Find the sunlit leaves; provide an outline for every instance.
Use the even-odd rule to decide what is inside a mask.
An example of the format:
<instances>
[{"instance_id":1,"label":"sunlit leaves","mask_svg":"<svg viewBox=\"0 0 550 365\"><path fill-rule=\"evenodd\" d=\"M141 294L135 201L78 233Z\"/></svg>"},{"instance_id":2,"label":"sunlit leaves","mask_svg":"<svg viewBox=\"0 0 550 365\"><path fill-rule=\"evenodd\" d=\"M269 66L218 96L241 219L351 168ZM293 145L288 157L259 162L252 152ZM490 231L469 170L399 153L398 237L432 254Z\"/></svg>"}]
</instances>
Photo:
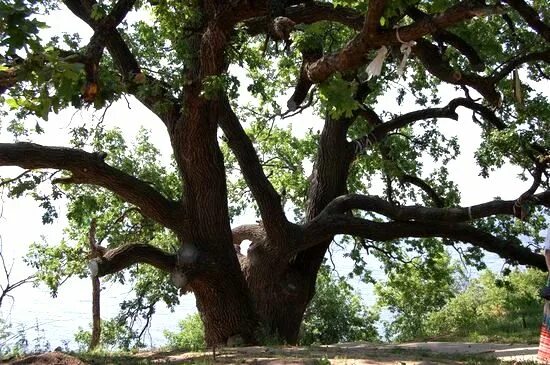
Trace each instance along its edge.
<instances>
[{"instance_id":1,"label":"sunlit leaves","mask_svg":"<svg viewBox=\"0 0 550 365\"><path fill-rule=\"evenodd\" d=\"M321 101L322 101L331 117L337 119L341 117L351 117L354 111L359 108L359 103L354 97L357 86L356 83L344 80L339 74L323 83L319 87L319 93Z\"/></svg>"},{"instance_id":2,"label":"sunlit leaves","mask_svg":"<svg viewBox=\"0 0 550 365\"><path fill-rule=\"evenodd\" d=\"M60 285L64 283L70 276L84 277L87 275L86 270L86 263L82 259L87 254L83 245L76 246L70 245L65 241L63 241L55 246L50 246L44 243L40 244L36 243L30 246L29 251L25 259L27 263L36 270L37 279L45 284L50 290L52 296L56 297Z\"/></svg>"}]
</instances>

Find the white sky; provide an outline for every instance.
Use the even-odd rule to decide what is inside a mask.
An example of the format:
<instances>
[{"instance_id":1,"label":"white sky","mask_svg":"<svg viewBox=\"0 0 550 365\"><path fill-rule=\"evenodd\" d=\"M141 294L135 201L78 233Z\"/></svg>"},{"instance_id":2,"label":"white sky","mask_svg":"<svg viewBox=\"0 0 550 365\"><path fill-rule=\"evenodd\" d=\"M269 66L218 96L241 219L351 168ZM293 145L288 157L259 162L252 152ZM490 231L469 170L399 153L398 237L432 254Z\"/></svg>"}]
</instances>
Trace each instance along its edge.
<instances>
[{"instance_id":1,"label":"white sky","mask_svg":"<svg viewBox=\"0 0 550 365\"><path fill-rule=\"evenodd\" d=\"M450 120L440 120L439 124L442 132L447 136L458 136L462 152L459 158L448 165L450 176L460 187L463 205L470 205L487 201L496 196L506 199L515 199L528 188L531 182L523 182L516 178L520 170L508 165L492 173L490 179L483 179L478 175L479 169L474 163L474 153L481 141L480 130L471 120L471 112L460 107L458 122ZM30 270L20 262L20 258L25 254L30 243L45 240L50 243L58 242L62 234L62 229L66 222L63 204L59 202L57 208L61 212L60 219L52 225L42 226L41 221L42 211L32 199L9 200L4 197L2 204L3 213L0 219L0 233L7 258L17 260L14 269L14 279L20 278L27 274ZM12 318L21 319L30 313L62 322L70 308L88 307L89 302L89 283L85 281L76 281L61 289L57 299L50 300L46 292L28 287L15 291L16 301ZM152 141L166 157L171 153L170 143L163 124L152 113L137 102L132 102L129 110L126 101L122 100L114 104L108 111L105 119L107 126L117 126L123 130L128 140L132 139L141 126L152 130L151 137ZM68 146L67 127L78 124L91 118L91 112L70 110L51 117L48 122L41 122L47 132L43 135L33 138L33 142L49 145ZM62 32L79 32L85 40L91 36L91 31L77 18L62 11L51 15L48 19L55 19L54 26L45 32L44 37ZM309 127L322 128L322 122L307 113L284 121L291 124L294 131L300 135ZM389 94L381 102L378 109L395 108L395 97ZM0 167L0 177L13 176L21 169ZM442 106L455 95L450 87L443 87ZM169 314L161 311L161 315L167 315L164 325L174 328L175 322ZM118 306L104 307L104 314L113 316L118 310ZM185 302L183 312L191 312L193 304L192 298L188 297ZM254 220L248 215L236 220L235 225ZM12 142L11 137L2 132L0 142ZM123 293L106 293L114 297L113 303L117 301ZM75 316L88 315L88 309L79 310ZM409 104L409 108L402 108L403 113L417 108ZM79 323L84 326L89 322L87 316ZM36 120L29 118L28 125L34 125ZM73 338L71 333L64 338ZM63 331L68 329L62 324Z\"/></svg>"}]
</instances>

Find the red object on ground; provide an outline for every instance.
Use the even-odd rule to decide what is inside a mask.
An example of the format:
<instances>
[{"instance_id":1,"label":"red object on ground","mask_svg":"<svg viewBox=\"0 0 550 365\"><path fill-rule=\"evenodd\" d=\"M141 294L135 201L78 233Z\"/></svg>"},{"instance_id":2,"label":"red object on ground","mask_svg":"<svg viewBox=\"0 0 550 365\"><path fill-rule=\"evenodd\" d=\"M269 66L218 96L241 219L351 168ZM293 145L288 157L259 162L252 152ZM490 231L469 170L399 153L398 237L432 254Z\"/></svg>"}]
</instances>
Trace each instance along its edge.
<instances>
[{"instance_id":1,"label":"red object on ground","mask_svg":"<svg viewBox=\"0 0 550 365\"><path fill-rule=\"evenodd\" d=\"M550 363L550 302L545 300L544 310L543 321L541 329L541 333L540 337L538 355L538 359L546 363Z\"/></svg>"}]
</instances>

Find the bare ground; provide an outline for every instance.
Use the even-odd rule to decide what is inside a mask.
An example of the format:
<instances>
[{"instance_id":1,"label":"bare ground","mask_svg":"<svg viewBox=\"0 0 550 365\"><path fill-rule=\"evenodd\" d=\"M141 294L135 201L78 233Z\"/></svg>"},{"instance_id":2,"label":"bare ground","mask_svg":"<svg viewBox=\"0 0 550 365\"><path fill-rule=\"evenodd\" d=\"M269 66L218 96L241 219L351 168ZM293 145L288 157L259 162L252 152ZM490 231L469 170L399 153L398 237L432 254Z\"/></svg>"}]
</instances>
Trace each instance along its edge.
<instances>
[{"instance_id":1,"label":"bare ground","mask_svg":"<svg viewBox=\"0 0 550 365\"><path fill-rule=\"evenodd\" d=\"M77 365L96 364L216 364L290 364L324 365L333 364L337 365L366 364L396 365L469 364L499 364L509 362L514 365L535 363L537 350L537 345L483 344L439 342L410 343L395 345L385 345L356 342L314 347L259 347L225 348L217 349L215 358L212 351L204 352L142 352L132 355L86 356L81 360L75 357L57 352L33 356L11 362L11 364Z\"/></svg>"}]
</instances>

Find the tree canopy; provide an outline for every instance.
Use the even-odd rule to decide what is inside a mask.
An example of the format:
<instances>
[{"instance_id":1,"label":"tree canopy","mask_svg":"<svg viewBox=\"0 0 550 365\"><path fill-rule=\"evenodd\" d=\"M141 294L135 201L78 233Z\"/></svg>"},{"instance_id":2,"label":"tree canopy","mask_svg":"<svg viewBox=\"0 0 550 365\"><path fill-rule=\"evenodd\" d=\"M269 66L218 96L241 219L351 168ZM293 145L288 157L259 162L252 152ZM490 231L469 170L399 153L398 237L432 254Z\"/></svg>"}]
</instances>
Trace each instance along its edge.
<instances>
[{"instance_id":1,"label":"tree canopy","mask_svg":"<svg viewBox=\"0 0 550 365\"><path fill-rule=\"evenodd\" d=\"M174 0L58 1L0 0L0 89L4 143L0 143L0 166L19 166L25 170L0 182L15 197L30 193L44 209L43 223L51 223L57 216L52 199L67 198L69 226L59 246L35 245L28 258L54 292L66 275L86 275L87 259L93 276L125 280L124 272L129 272L139 295L122 306L128 316L153 310L156 301L177 302L178 294L193 291L204 326L206 343L258 342L258 332L271 333L290 343L296 343L304 313L315 292L316 275L335 236L343 234L356 265L355 274L364 275L369 254L378 257L389 269L416 260L435 269L445 247L455 247L467 262L477 264L486 250L497 254L509 262L545 269L544 259L537 251L550 201L549 179L550 109L544 87L550 77L550 6L546 0L459 1L383 0L294 1L290 0ZM450 179L447 165L461 153L460 142L440 129L444 118L467 124L482 137L471 173L486 177L507 163L520 167L526 190L513 201L490 197L475 206L462 206L459 187ZM115 102L136 99L163 122L172 147L172 161L164 164L145 130L133 141L125 141L120 130L105 127L104 118L122 119L104 112ZM69 108L96 109L105 117L66 127L70 146L47 146L34 143L53 114ZM60 7L85 23L93 35L59 34L46 39L40 31L56 18L46 15ZM253 209L256 220L233 228L231 221ZM89 234L93 222L97 256L90 256ZM246 256L241 253L241 243L250 240ZM323 123L319 132L310 124L315 119Z\"/></svg>"}]
</instances>

